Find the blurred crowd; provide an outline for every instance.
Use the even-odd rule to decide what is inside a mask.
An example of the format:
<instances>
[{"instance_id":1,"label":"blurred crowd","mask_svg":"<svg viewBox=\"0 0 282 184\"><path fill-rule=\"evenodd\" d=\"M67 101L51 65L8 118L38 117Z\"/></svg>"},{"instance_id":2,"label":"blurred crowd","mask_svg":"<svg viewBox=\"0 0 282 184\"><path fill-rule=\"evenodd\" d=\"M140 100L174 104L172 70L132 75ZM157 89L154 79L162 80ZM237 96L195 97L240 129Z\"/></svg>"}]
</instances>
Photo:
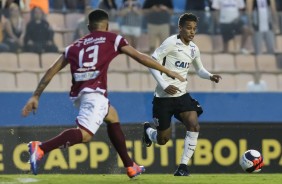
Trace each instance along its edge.
<instances>
[{"instance_id":1,"label":"blurred crowd","mask_svg":"<svg viewBox=\"0 0 282 184\"><path fill-rule=\"evenodd\" d=\"M177 24L179 15L185 12L191 12L197 15L200 21L198 25L198 34L206 34L211 36L220 35L223 47L222 52L230 52L229 41L239 36L240 38L240 52L244 54L254 53L260 55L263 51L262 45L265 44L267 53L275 53L275 49L276 41L275 36L281 33L282 23L282 2L278 0L48 0L1 0L2 4L0 32L0 51L5 52L34 52L38 53L47 52L58 52L60 46L56 45L54 39L54 32L65 33L63 32L72 33L71 39L68 44L88 33L87 26L87 13L93 9L98 8L104 9L108 11L110 15L110 29L126 37L133 46L137 46L139 37L146 34L148 38L148 52L152 52L160 43L170 35L176 33L178 29ZM52 14L69 14L74 12L82 15L80 19L71 20L74 27L71 29L59 30L55 28L52 22L48 21L48 17ZM248 50L247 40L252 38L253 50Z\"/></svg>"}]
</instances>

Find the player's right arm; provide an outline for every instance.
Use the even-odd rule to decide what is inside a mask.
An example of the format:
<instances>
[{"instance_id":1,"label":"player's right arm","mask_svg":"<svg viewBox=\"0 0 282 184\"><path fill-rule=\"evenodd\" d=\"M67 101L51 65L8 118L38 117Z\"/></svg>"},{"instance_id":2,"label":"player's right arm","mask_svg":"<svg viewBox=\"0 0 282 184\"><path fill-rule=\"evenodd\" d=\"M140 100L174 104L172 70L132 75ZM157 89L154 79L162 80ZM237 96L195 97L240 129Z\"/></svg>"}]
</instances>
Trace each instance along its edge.
<instances>
[{"instance_id":1,"label":"player's right arm","mask_svg":"<svg viewBox=\"0 0 282 184\"><path fill-rule=\"evenodd\" d=\"M177 73L169 70L163 66L159 64L160 63L154 61L152 58L147 55L136 50L136 49L129 45L121 47L121 51L134 59L141 64L150 68L152 68L160 71L164 73L168 76L174 79L175 78L176 78L183 82L185 81L185 79Z\"/></svg>"},{"instance_id":2,"label":"player's right arm","mask_svg":"<svg viewBox=\"0 0 282 184\"><path fill-rule=\"evenodd\" d=\"M35 113L38 107L38 101L40 97L40 96L51 80L55 74L59 72L62 69L68 64L67 60L65 59L63 55L61 55L55 62L46 72L40 81L36 89L33 94L28 101L22 110L22 116L28 116L30 112L31 112Z\"/></svg>"}]
</instances>

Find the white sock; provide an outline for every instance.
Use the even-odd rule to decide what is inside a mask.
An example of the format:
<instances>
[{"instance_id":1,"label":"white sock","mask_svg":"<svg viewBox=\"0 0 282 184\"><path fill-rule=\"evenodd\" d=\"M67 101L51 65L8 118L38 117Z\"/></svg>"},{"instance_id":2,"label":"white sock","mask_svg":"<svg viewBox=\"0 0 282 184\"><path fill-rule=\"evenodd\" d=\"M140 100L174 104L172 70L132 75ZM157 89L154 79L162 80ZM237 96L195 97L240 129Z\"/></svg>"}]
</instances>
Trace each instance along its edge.
<instances>
[{"instance_id":1,"label":"white sock","mask_svg":"<svg viewBox=\"0 0 282 184\"><path fill-rule=\"evenodd\" d=\"M146 132L149 138L152 142L157 143L157 130L156 130L152 128L148 128L147 127Z\"/></svg>"},{"instance_id":2,"label":"white sock","mask_svg":"<svg viewBox=\"0 0 282 184\"><path fill-rule=\"evenodd\" d=\"M188 131L187 130L186 135L184 142L184 148L180 163L183 164L187 165L190 159L194 153L197 143L197 139L198 139L199 132L192 132Z\"/></svg>"}]
</instances>

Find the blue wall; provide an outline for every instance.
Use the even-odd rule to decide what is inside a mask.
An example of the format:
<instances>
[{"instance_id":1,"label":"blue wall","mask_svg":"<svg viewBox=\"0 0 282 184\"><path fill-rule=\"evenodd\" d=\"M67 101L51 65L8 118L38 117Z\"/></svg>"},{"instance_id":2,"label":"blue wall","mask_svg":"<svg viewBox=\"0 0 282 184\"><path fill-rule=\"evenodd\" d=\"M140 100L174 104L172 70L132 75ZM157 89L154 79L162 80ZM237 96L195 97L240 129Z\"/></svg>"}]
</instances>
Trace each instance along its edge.
<instances>
[{"instance_id":1,"label":"blue wall","mask_svg":"<svg viewBox=\"0 0 282 184\"><path fill-rule=\"evenodd\" d=\"M282 110L281 105L282 97L282 93L192 93L191 95L199 101L203 108L204 112L199 121L206 122L269 122L282 123ZM21 117L20 113L23 106L32 93L0 93L1 108L0 109L0 126L19 126L42 125L73 125L77 112L70 101L67 93L44 93L41 98L38 111L36 115L32 115L26 118ZM153 95L151 92L147 93L134 93L117 92L108 94L112 104L118 109L120 117L122 123L126 123L141 122L151 120L151 111L152 105L151 103Z\"/></svg>"}]
</instances>

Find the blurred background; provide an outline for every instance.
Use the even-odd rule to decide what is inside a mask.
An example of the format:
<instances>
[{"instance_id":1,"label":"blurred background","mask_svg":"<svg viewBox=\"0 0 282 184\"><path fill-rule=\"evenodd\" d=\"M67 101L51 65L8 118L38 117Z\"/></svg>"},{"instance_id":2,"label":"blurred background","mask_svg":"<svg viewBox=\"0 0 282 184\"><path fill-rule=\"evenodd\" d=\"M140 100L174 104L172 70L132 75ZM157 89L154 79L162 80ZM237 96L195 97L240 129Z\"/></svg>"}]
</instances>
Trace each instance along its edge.
<instances>
[{"instance_id":1,"label":"blurred background","mask_svg":"<svg viewBox=\"0 0 282 184\"><path fill-rule=\"evenodd\" d=\"M178 17L185 12L192 12L199 17L198 30L193 42L200 48L203 65L209 72L220 74L223 78L218 85L198 77L192 67L189 72L187 91L203 105L204 113L200 118L201 132L197 149L191 163L191 172L206 173L231 173L242 172L237 161L245 150L252 148L258 150L263 154L266 166L263 172L282 173L282 157L282 114L281 110L282 86L282 1L276 0L131 0L1 0L0 49L0 169L0 173L19 173L28 172L27 153L26 143L35 139L43 140L59 133L62 128L74 125L74 120L77 112L69 101L68 94L71 84L71 76L67 67L53 78L42 97L37 115L23 119L20 115L21 109L37 85L43 74L68 45L87 34L87 14L92 10L98 8L105 9L110 15L110 31L121 34L137 49L150 55L167 37L178 32ZM180 159L185 133L181 124L173 120L173 133L171 141L162 150L157 144L150 148L141 147L142 122L151 120L151 103L156 82L147 69L125 55L118 55L109 67L108 80L109 97L111 102L118 110L127 141L128 149L134 160L148 168L150 173L173 173ZM66 150L53 151L42 164L41 173L122 173L122 164L107 139L104 125L92 141L84 146L79 146Z\"/></svg>"}]
</instances>

